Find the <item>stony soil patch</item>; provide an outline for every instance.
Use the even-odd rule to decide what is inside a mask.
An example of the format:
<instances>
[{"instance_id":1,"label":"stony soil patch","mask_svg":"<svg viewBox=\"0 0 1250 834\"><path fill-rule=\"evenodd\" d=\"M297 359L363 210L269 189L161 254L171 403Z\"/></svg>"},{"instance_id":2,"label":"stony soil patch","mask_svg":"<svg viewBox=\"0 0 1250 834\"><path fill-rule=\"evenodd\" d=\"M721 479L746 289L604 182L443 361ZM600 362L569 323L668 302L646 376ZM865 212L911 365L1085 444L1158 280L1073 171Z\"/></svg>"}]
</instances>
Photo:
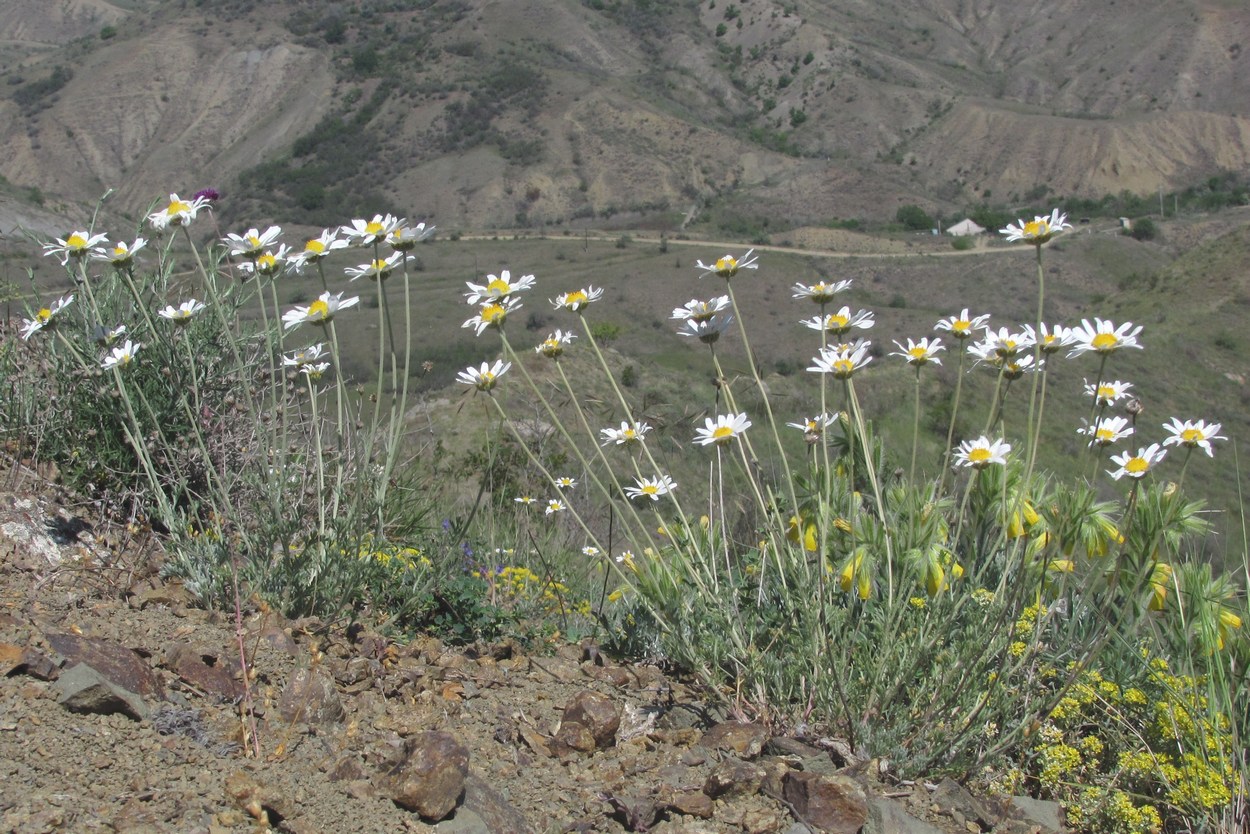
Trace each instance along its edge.
<instances>
[{"instance_id":1,"label":"stony soil patch","mask_svg":"<svg viewBox=\"0 0 1250 834\"><path fill-rule=\"evenodd\" d=\"M765 726L739 721L709 705L704 693L655 666L616 663L590 646L568 645L542 656L510 644L452 649L429 637L401 643L360 628L334 630L315 620L289 621L252 604L242 623L256 731L248 720L233 617L195 607L185 592L156 578L159 550L143 537L92 518L49 485L17 471L0 494L0 830L19 832L291 832L301 834L429 831L498 834L533 832L871 832L1041 832L1058 823L1031 822L1007 804L977 800L957 785L889 784L872 763L844 760L829 740L774 738Z\"/></svg>"}]
</instances>

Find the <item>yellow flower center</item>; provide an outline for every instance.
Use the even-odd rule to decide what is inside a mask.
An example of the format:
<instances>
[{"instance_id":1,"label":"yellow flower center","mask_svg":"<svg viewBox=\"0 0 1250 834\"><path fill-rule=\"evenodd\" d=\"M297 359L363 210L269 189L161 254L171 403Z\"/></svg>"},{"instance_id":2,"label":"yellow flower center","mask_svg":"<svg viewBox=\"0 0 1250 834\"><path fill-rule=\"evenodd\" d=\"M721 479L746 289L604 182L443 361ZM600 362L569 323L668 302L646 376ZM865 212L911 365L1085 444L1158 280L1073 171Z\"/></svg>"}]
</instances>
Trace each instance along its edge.
<instances>
[{"instance_id":1,"label":"yellow flower center","mask_svg":"<svg viewBox=\"0 0 1250 834\"><path fill-rule=\"evenodd\" d=\"M41 308L36 314L36 319L42 323L46 323L52 318L52 311L48 308Z\"/></svg>"},{"instance_id":2,"label":"yellow flower center","mask_svg":"<svg viewBox=\"0 0 1250 834\"><path fill-rule=\"evenodd\" d=\"M1200 430L1193 428L1183 430L1180 436L1183 443L1190 445L1194 445L1205 438Z\"/></svg>"},{"instance_id":3,"label":"yellow flower center","mask_svg":"<svg viewBox=\"0 0 1250 834\"><path fill-rule=\"evenodd\" d=\"M1097 393L1097 397L1101 399L1112 399L1115 395L1115 389L1107 385L1098 386Z\"/></svg>"},{"instance_id":4,"label":"yellow flower center","mask_svg":"<svg viewBox=\"0 0 1250 834\"><path fill-rule=\"evenodd\" d=\"M481 317L484 322L494 326L498 326L502 324L506 318L507 310L501 305L492 304L482 307Z\"/></svg>"},{"instance_id":5,"label":"yellow flower center","mask_svg":"<svg viewBox=\"0 0 1250 834\"><path fill-rule=\"evenodd\" d=\"M732 274L736 272L738 264L735 258L731 256L725 256L717 260L716 265L717 272L727 273Z\"/></svg>"},{"instance_id":6,"label":"yellow flower center","mask_svg":"<svg viewBox=\"0 0 1250 834\"><path fill-rule=\"evenodd\" d=\"M331 313L328 305L326 301L318 299L309 305L307 316L308 320L319 320L324 321L329 320Z\"/></svg>"},{"instance_id":7,"label":"yellow flower center","mask_svg":"<svg viewBox=\"0 0 1250 834\"><path fill-rule=\"evenodd\" d=\"M1145 472L1149 468L1149 463L1145 458L1139 457L1134 457L1125 464L1125 469L1129 474L1139 475Z\"/></svg>"},{"instance_id":8,"label":"yellow flower center","mask_svg":"<svg viewBox=\"0 0 1250 834\"><path fill-rule=\"evenodd\" d=\"M984 463L990 460L991 456L991 450L985 447L977 447L970 450L968 454L968 460L973 464Z\"/></svg>"},{"instance_id":9,"label":"yellow flower center","mask_svg":"<svg viewBox=\"0 0 1250 834\"><path fill-rule=\"evenodd\" d=\"M70 235L66 241L67 248L73 250L79 250L85 248L87 244L87 239L76 233Z\"/></svg>"},{"instance_id":10,"label":"yellow flower center","mask_svg":"<svg viewBox=\"0 0 1250 834\"><path fill-rule=\"evenodd\" d=\"M728 426L717 426L712 433L713 439L717 441L727 440L733 437L734 431L732 427Z\"/></svg>"},{"instance_id":11,"label":"yellow flower center","mask_svg":"<svg viewBox=\"0 0 1250 834\"><path fill-rule=\"evenodd\" d=\"M908 352L912 359L919 360L926 358L927 352L925 348L919 346L911 348Z\"/></svg>"},{"instance_id":12,"label":"yellow flower center","mask_svg":"<svg viewBox=\"0 0 1250 834\"><path fill-rule=\"evenodd\" d=\"M854 362L848 358L843 358L835 361L832 366L836 374L849 375L854 372Z\"/></svg>"},{"instance_id":13,"label":"yellow flower center","mask_svg":"<svg viewBox=\"0 0 1250 834\"><path fill-rule=\"evenodd\" d=\"M636 431L632 428L628 428L621 433L625 440L631 440L636 439L637 435Z\"/></svg>"},{"instance_id":14,"label":"yellow flower center","mask_svg":"<svg viewBox=\"0 0 1250 834\"><path fill-rule=\"evenodd\" d=\"M170 216L190 211L191 205L183 201L179 200L170 203L166 210L166 214Z\"/></svg>"},{"instance_id":15,"label":"yellow flower center","mask_svg":"<svg viewBox=\"0 0 1250 834\"><path fill-rule=\"evenodd\" d=\"M1022 231L1023 236L1027 238L1033 238L1040 237L1048 233L1050 229L1049 222L1043 219L1035 219L1024 224Z\"/></svg>"},{"instance_id":16,"label":"yellow flower center","mask_svg":"<svg viewBox=\"0 0 1250 834\"><path fill-rule=\"evenodd\" d=\"M1094 350L1099 351L1106 351L1112 349L1118 345L1119 338L1114 333L1099 333L1091 340L1091 344Z\"/></svg>"},{"instance_id":17,"label":"yellow flower center","mask_svg":"<svg viewBox=\"0 0 1250 834\"><path fill-rule=\"evenodd\" d=\"M305 251L311 254L323 254L326 249L325 245L320 239L307 241Z\"/></svg>"},{"instance_id":18,"label":"yellow flower center","mask_svg":"<svg viewBox=\"0 0 1250 834\"><path fill-rule=\"evenodd\" d=\"M112 250L113 255L117 258L125 257L128 253L127 248L123 245L117 245Z\"/></svg>"},{"instance_id":19,"label":"yellow flower center","mask_svg":"<svg viewBox=\"0 0 1250 834\"><path fill-rule=\"evenodd\" d=\"M586 303L588 299L588 297L584 291L574 291L566 295L565 305L570 307Z\"/></svg>"},{"instance_id":20,"label":"yellow flower center","mask_svg":"<svg viewBox=\"0 0 1250 834\"><path fill-rule=\"evenodd\" d=\"M952 321L952 330L956 332L964 332L969 331L972 325L971 321L962 319Z\"/></svg>"},{"instance_id":21,"label":"yellow flower center","mask_svg":"<svg viewBox=\"0 0 1250 834\"><path fill-rule=\"evenodd\" d=\"M258 248L262 245L257 235L250 235L244 240L252 249Z\"/></svg>"},{"instance_id":22,"label":"yellow flower center","mask_svg":"<svg viewBox=\"0 0 1250 834\"><path fill-rule=\"evenodd\" d=\"M1111 430L1104 428L1099 428L1096 432L1095 439L1101 443L1110 443L1113 437L1113 434Z\"/></svg>"},{"instance_id":23,"label":"yellow flower center","mask_svg":"<svg viewBox=\"0 0 1250 834\"><path fill-rule=\"evenodd\" d=\"M276 259L274 255L270 253L264 253L257 258L258 267L263 270L272 270L276 265Z\"/></svg>"},{"instance_id":24,"label":"yellow flower center","mask_svg":"<svg viewBox=\"0 0 1250 834\"><path fill-rule=\"evenodd\" d=\"M641 489L641 493L648 495L657 495L659 491L658 485L652 484L645 484Z\"/></svg>"},{"instance_id":25,"label":"yellow flower center","mask_svg":"<svg viewBox=\"0 0 1250 834\"><path fill-rule=\"evenodd\" d=\"M481 372L479 379L479 386L484 387L489 387L493 385L495 380L495 374L489 371Z\"/></svg>"},{"instance_id":26,"label":"yellow flower center","mask_svg":"<svg viewBox=\"0 0 1250 834\"><path fill-rule=\"evenodd\" d=\"M830 315L827 321L830 329L846 327L849 321L849 317L840 315Z\"/></svg>"},{"instance_id":27,"label":"yellow flower center","mask_svg":"<svg viewBox=\"0 0 1250 834\"><path fill-rule=\"evenodd\" d=\"M376 221L372 221L366 224L365 230L368 234L375 235L381 233L384 229L383 223Z\"/></svg>"},{"instance_id":28,"label":"yellow flower center","mask_svg":"<svg viewBox=\"0 0 1250 834\"><path fill-rule=\"evenodd\" d=\"M488 283L487 289L491 294L499 296L504 296L510 293L511 287L508 282L498 278Z\"/></svg>"}]
</instances>

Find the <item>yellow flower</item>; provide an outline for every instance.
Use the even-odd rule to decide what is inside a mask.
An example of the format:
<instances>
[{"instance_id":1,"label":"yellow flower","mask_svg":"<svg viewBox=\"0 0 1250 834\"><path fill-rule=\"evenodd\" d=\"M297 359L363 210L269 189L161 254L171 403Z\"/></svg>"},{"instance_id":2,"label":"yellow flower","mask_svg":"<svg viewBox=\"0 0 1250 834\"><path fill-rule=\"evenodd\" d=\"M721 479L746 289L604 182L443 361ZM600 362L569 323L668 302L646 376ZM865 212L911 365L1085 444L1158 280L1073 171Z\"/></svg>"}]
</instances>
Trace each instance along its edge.
<instances>
[{"instance_id":1,"label":"yellow flower","mask_svg":"<svg viewBox=\"0 0 1250 834\"><path fill-rule=\"evenodd\" d=\"M1158 611L1164 610L1168 588L1171 583L1172 569L1168 563L1156 562L1152 571L1149 582L1151 589L1151 599L1148 606L1149 610Z\"/></svg>"},{"instance_id":2,"label":"yellow flower","mask_svg":"<svg viewBox=\"0 0 1250 834\"><path fill-rule=\"evenodd\" d=\"M857 550L847 561L841 569L839 577L840 586L844 592L850 592L853 586L861 600L866 600L871 594L871 580L868 569L864 567L865 553L861 550Z\"/></svg>"},{"instance_id":3,"label":"yellow flower","mask_svg":"<svg viewBox=\"0 0 1250 834\"><path fill-rule=\"evenodd\" d=\"M806 551L813 552L817 551L817 533L815 524L808 524L805 529L802 536L802 543L803 547ZM787 539L793 543L798 544L800 540L800 521L799 517L791 517L788 528L787 535Z\"/></svg>"}]
</instances>

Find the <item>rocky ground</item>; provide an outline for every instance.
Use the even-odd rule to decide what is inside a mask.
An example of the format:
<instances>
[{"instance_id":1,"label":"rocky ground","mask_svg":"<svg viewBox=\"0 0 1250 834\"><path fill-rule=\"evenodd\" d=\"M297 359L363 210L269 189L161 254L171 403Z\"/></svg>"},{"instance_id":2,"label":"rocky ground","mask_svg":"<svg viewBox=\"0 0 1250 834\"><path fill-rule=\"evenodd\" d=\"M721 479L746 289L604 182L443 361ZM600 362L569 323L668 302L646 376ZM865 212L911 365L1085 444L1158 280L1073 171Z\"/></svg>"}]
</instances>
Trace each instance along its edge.
<instances>
[{"instance_id":1,"label":"rocky ground","mask_svg":"<svg viewBox=\"0 0 1250 834\"><path fill-rule=\"evenodd\" d=\"M1054 805L973 797L954 782L898 783L876 762L854 761L834 739L773 737L766 726L733 719L692 686L657 667L618 663L590 645L567 646L540 656L511 645L451 649L430 638L398 643L368 631L327 628L318 621L289 621L261 606L248 606L241 625L251 685L244 689L234 617L195 607L183 589L158 579L159 547L139 534L102 521L36 473L17 467L3 471L0 483L0 830L15 832L373 832L786 832L1047 832L1061 829ZM253 730L245 704L252 697Z\"/></svg>"}]
</instances>

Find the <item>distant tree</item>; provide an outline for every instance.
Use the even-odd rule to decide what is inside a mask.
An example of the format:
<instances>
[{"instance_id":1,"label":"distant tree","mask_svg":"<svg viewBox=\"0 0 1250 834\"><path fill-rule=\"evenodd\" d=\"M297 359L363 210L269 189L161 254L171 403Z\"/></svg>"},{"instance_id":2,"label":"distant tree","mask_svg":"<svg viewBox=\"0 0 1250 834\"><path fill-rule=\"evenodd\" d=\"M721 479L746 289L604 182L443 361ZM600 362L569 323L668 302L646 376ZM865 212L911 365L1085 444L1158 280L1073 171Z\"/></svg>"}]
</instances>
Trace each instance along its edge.
<instances>
[{"instance_id":1,"label":"distant tree","mask_svg":"<svg viewBox=\"0 0 1250 834\"><path fill-rule=\"evenodd\" d=\"M1146 241L1155 240L1159 235L1159 231L1156 223L1150 217L1141 217L1133 220L1131 230L1129 233L1134 239L1141 241Z\"/></svg>"},{"instance_id":2,"label":"distant tree","mask_svg":"<svg viewBox=\"0 0 1250 834\"><path fill-rule=\"evenodd\" d=\"M910 204L899 207L896 213L896 221L909 230L917 231L933 229L935 220L919 206Z\"/></svg>"}]
</instances>

